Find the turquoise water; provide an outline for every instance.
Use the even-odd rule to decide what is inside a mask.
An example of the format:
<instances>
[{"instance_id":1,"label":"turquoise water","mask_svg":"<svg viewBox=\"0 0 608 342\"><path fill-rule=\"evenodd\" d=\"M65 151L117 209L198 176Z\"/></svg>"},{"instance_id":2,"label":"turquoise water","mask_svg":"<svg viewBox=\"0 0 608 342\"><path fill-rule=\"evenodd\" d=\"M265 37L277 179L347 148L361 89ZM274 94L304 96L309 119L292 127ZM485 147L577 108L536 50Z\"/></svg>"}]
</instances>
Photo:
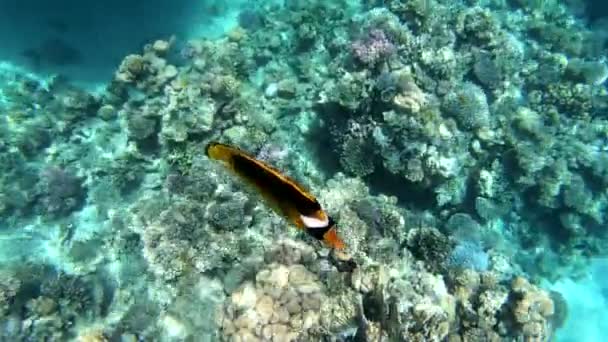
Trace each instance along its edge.
<instances>
[{"instance_id":1,"label":"turquoise water","mask_svg":"<svg viewBox=\"0 0 608 342\"><path fill-rule=\"evenodd\" d=\"M0 341L604 341L608 308L608 118L607 65L608 7L600 1L402 0L326 0L154 2L107 1L97 4L67 0L47 1L5 1L0 12L0 255ZM227 144L283 174L274 189L250 187L205 150L211 141ZM338 251L328 237L313 236L326 225L323 213L329 215L345 248ZM295 217L278 215L272 207L287 208L302 195ZM281 194L279 206L264 200L260 192ZM299 210L314 197L320 209L314 213Z\"/></svg>"}]
</instances>

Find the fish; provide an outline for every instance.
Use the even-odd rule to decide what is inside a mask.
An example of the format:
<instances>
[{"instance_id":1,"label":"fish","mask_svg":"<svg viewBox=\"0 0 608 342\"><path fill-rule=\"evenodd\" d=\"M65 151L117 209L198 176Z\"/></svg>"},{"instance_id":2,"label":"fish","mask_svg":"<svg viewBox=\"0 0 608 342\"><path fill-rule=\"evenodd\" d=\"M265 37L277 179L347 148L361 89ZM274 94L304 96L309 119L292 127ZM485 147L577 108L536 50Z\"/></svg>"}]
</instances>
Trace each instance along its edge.
<instances>
[{"instance_id":1,"label":"fish","mask_svg":"<svg viewBox=\"0 0 608 342\"><path fill-rule=\"evenodd\" d=\"M82 63L84 59L82 52L62 38L49 38L41 43L40 45L23 50L21 56L25 57L32 65L32 67L36 68L52 66L53 67L59 67L83 64Z\"/></svg>"},{"instance_id":2,"label":"fish","mask_svg":"<svg viewBox=\"0 0 608 342\"><path fill-rule=\"evenodd\" d=\"M205 149L207 157L220 162L235 175L254 188L272 209L288 221L314 238L323 242L327 247L337 250L345 249L345 244L338 234L336 223L321 206L317 199L301 185L269 164L258 159L237 147L217 142L210 142Z\"/></svg>"}]
</instances>

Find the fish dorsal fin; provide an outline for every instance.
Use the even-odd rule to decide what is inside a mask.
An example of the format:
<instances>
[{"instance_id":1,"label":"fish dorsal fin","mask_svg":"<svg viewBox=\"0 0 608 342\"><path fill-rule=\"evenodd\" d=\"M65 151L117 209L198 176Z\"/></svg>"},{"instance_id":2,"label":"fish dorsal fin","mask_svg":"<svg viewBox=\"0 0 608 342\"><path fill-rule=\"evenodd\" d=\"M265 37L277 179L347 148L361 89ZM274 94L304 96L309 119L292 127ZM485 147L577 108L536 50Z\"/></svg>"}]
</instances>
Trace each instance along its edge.
<instances>
[{"instance_id":1,"label":"fish dorsal fin","mask_svg":"<svg viewBox=\"0 0 608 342\"><path fill-rule=\"evenodd\" d=\"M244 151L236 147L216 142L213 142L207 145L206 152L207 156L213 159L219 160L225 162L236 174L241 172L235 168L234 161L235 156L246 159L251 163L271 174L282 182L286 186L288 186L299 193L310 201L318 203L317 199L306 189L294 179L284 174L272 165L257 159Z\"/></svg>"}]
</instances>

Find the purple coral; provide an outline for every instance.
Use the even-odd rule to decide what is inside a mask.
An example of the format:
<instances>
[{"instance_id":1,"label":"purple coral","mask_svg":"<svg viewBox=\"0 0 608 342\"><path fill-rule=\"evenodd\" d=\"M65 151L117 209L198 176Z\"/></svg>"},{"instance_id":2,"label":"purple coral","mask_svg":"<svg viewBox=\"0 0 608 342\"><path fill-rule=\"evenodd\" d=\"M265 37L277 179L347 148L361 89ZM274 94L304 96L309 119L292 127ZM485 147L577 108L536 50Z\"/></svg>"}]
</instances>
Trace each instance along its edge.
<instances>
[{"instance_id":1,"label":"purple coral","mask_svg":"<svg viewBox=\"0 0 608 342\"><path fill-rule=\"evenodd\" d=\"M395 51L395 46L386 35L384 31L379 29L372 29L365 38L355 41L352 45L352 50L355 57L364 64L372 66L378 63L378 62L387 58Z\"/></svg>"}]
</instances>

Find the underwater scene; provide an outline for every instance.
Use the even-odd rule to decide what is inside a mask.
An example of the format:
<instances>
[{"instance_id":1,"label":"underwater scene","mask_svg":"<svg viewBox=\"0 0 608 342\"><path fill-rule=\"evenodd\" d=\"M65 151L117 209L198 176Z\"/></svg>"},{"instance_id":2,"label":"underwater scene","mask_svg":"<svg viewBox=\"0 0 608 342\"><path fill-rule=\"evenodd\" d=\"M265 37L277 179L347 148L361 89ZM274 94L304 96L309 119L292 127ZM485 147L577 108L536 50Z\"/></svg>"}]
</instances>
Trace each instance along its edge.
<instances>
[{"instance_id":1,"label":"underwater scene","mask_svg":"<svg viewBox=\"0 0 608 342\"><path fill-rule=\"evenodd\" d=\"M608 342L608 2L601 0L103 0L2 0L0 10L0 341L70 341L93 342L179 341L468 342Z\"/></svg>"}]
</instances>

